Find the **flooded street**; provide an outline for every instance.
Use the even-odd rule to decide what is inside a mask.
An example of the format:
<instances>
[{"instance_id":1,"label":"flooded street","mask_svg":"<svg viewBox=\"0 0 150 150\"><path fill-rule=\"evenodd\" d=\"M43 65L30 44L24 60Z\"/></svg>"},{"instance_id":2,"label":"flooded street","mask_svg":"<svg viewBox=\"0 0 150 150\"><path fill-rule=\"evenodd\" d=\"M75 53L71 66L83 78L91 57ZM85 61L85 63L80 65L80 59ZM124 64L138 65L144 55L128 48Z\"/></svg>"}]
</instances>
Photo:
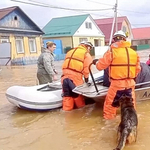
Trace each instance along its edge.
<instances>
[{"instance_id":1,"label":"flooded street","mask_svg":"<svg viewBox=\"0 0 150 150\"><path fill-rule=\"evenodd\" d=\"M14 106L8 102L5 96L5 92L10 86L17 85L31 86L36 84L36 65L31 66L25 66L3 67L0 73L0 150L113 150L116 145L116 130L120 119L118 114L116 119L110 122L105 122L102 117L102 107L96 104L89 105L82 109L76 110L69 112L64 112L61 110L57 110L45 112L32 112L20 109ZM137 104L137 110L139 122L138 131L138 136L137 143L126 146L124 150L150 150L150 101L146 101ZM61 62L57 64L57 69L61 70L60 69Z\"/></svg>"}]
</instances>

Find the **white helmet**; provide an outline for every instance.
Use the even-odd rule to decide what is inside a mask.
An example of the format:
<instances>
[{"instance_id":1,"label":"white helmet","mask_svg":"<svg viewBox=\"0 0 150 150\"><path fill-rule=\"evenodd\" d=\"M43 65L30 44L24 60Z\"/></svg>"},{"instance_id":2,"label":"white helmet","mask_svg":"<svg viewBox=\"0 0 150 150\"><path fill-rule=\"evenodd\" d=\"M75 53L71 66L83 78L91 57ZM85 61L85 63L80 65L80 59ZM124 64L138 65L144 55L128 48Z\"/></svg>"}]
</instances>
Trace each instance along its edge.
<instances>
[{"instance_id":1,"label":"white helmet","mask_svg":"<svg viewBox=\"0 0 150 150\"><path fill-rule=\"evenodd\" d=\"M93 44L90 42L83 41L79 44L83 44L91 47L92 48L93 48Z\"/></svg>"},{"instance_id":2,"label":"white helmet","mask_svg":"<svg viewBox=\"0 0 150 150\"><path fill-rule=\"evenodd\" d=\"M120 30L116 32L115 31L113 38L120 37L124 38L125 40L127 38L126 34L121 30Z\"/></svg>"}]
</instances>

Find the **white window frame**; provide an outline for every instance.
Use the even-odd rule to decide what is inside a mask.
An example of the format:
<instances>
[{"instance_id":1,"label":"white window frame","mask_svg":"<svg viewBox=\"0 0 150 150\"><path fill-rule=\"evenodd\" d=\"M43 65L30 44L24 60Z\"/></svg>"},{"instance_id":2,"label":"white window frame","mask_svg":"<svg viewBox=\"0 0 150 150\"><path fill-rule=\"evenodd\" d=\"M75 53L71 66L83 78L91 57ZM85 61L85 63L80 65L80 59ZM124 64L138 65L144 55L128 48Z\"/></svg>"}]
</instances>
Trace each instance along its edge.
<instances>
[{"instance_id":1,"label":"white window frame","mask_svg":"<svg viewBox=\"0 0 150 150\"><path fill-rule=\"evenodd\" d=\"M9 41L9 39L1 39L1 43L8 43Z\"/></svg>"},{"instance_id":2,"label":"white window frame","mask_svg":"<svg viewBox=\"0 0 150 150\"><path fill-rule=\"evenodd\" d=\"M79 43L83 42L87 42L89 40L86 38L79 38Z\"/></svg>"},{"instance_id":3,"label":"white window frame","mask_svg":"<svg viewBox=\"0 0 150 150\"><path fill-rule=\"evenodd\" d=\"M92 23L90 22L85 22L85 28L88 29L92 29Z\"/></svg>"},{"instance_id":4,"label":"white window frame","mask_svg":"<svg viewBox=\"0 0 150 150\"><path fill-rule=\"evenodd\" d=\"M0 38L0 42L3 43L8 43L9 41L9 37L7 36L1 36Z\"/></svg>"},{"instance_id":5,"label":"white window frame","mask_svg":"<svg viewBox=\"0 0 150 150\"><path fill-rule=\"evenodd\" d=\"M36 53L37 51L36 42L35 38L29 38L29 47L30 53ZM33 42L32 49L30 43L30 42Z\"/></svg>"},{"instance_id":6,"label":"white window frame","mask_svg":"<svg viewBox=\"0 0 150 150\"><path fill-rule=\"evenodd\" d=\"M85 22L85 28L88 29L88 22Z\"/></svg>"},{"instance_id":7,"label":"white window frame","mask_svg":"<svg viewBox=\"0 0 150 150\"><path fill-rule=\"evenodd\" d=\"M123 30L126 34L127 31L127 27L125 26L124 26L122 28L122 32Z\"/></svg>"},{"instance_id":8,"label":"white window frame","mask_svg":"<svg viewBox=\"0 0 150 150\"><path fill-rule=\"evenodd\" d=\"M24 47L23 38L21 37L16 37L16 50L18 54L24 53ZM17 44L19 41L20 43L21 48L19 48Z\"/></svg>"},{"instance_id":9,"label":"white window frame","mask_svg":"<svg viewBox=\"0 0 150 150\"><path fill-rule=\"evenodd\" d=\"M92 24L93 23L89 22L89 29L92 29Z\"/></svg>"}]
</instances>

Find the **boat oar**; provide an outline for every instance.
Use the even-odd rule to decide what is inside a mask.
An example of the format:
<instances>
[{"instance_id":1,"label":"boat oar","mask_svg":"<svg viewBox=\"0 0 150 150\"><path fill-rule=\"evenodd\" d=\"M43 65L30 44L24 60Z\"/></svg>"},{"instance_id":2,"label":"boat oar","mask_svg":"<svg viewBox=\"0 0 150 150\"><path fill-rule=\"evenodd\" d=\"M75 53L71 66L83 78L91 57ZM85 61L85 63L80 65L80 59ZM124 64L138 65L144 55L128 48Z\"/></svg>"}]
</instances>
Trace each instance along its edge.
<instances>
[{"instance_id":1,"label":"boat oar","mask_svg":"<svg viewBox=\"0 0 150 150\"><path fill-rule=\"evenodd\" d=\"M98 89L95 82L91 69L91 65L93 64L92 62L89 66L89 70L92 80L94 84L94 86L96 90L97 93L99 93Z\"/></svg>"},{"instance_id":2,"label":"boat oar","mask_svg":"<svg viewBox=\"0 0 150 150\"><path fill-rule=\"evenodd\" d=\"M37 91L39 91L48 87L49 87L49 84L46 85L42 87L37 89Z\"/></svg>"}]
</instances>

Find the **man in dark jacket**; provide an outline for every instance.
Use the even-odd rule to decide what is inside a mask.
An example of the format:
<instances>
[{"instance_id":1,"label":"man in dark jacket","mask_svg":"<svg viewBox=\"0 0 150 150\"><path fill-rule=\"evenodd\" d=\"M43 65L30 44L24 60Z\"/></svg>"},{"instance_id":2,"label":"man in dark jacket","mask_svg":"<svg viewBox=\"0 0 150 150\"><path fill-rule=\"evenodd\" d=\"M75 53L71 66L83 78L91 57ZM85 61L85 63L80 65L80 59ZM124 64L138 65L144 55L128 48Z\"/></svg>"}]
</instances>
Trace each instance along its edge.
<instances>
[{"instance_id":1,"label":"man in dark jacket","mask_svg":"<svg viewBox=\"0 0 150 150\"><path fill-rule=\"evenodd\" d=\"M138 75L136 79L136 83L138 83L149 82L150 80L150 68L147 64L143 63L140 63L141 69L141 71ZM146 84L144 85L139 86L142 88L147 87L149 87L150 85L150 84Z\"/></svg>"},{"instance_id":2,"label":"man in dark jacket","mask_svg":"<svg viewBox=\"0 0 150 150\"><path fill-rule=\"evenodd\" d=\"M150 68L147 64L143 63L140 63L141 69L141 71L136 78L136 84L145 82L149 82L150 80ZM103 87L104 86L110 87L108 86L110 86L109 75L109 69L108 68L104 70ZM150 84L144 84L146 85L141 85L140 88L142 88L150 86Z\"/></svg>"}]
</instances>

